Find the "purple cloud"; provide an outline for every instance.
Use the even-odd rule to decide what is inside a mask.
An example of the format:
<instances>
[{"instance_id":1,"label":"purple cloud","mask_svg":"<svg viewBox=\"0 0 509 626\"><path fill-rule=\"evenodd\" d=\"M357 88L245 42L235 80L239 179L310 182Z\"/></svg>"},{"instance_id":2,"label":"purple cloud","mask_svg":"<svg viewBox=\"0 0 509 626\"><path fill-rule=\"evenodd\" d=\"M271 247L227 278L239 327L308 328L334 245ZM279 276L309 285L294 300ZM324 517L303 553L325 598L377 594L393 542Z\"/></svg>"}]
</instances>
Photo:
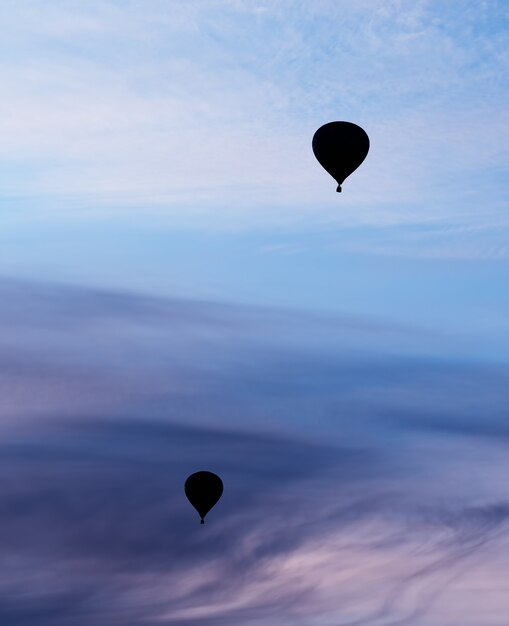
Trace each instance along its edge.
<instances>
[{"instance_id":1,"label":"purple cloud","mask_svg":"<svg viewBox=\"0 0 509 626\"><path fill-rule=\"evenodd\" d=\"M314 318L288 313L200 302L168 301L119 294L6 282L0 286L6 304L0 313L1 469L0 516L0 619L9 625L80 626L92 623L124 626L218 624L315 624L380 626L390 624L474 625L497 626L508 605L497 583L506 553L509 505L504 478L508 470L504 416L508 373L504 367L464 366L397 351L398 330L390 329L390 336L367 350L377 325ZM225 482L225 494L203 527L182 493L185 477L200 468L218 472ZM475 398L492 398L481 422L476 420ZM404 343L410 330L401 329Z\"/></svg>"}]
</instances>

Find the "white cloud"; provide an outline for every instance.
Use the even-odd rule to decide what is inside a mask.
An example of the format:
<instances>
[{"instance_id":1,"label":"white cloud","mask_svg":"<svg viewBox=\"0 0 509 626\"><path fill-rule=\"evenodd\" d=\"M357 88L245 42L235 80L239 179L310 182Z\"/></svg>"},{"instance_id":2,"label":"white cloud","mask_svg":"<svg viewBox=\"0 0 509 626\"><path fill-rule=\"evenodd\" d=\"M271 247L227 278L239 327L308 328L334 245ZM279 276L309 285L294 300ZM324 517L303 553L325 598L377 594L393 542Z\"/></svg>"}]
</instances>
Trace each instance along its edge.
<instances>
[{"instance_id":1,"label":"white cloud","mask_svg":"<svg viewBox=\"0 0 509 626\"><path fill-rule=\"evenodd\" d=\"M166 212L173 219L184 219L192 209L228 221L237 209L250 223L282 214L335 210L338 202L332 182L316 163L309 147L313 131L321 124L335 118L353 119L368 128L373 147L365 164L348 182L341 201L343 221L380 223L422 220L423 210L443 200L452 214L469 198L468 184L478 168L488 170L508 160L504 131L507 123L507 92L497 77L504 63L501 39L481 30L467 37L478 19L489 11L481 6L454 7L463 26L456 31L447 23L452 10L432 2L388 1L353 3L253 2L81 2L65 3L54 1L3 4L6 35L3 45L8 53L0 70L5 95L0 104L0 179L5 196L37 198L41 207L69 206L121 210L140 206ZM491 181L481 181L478 192L489 203Z\"/></svg>"}]
</instances>

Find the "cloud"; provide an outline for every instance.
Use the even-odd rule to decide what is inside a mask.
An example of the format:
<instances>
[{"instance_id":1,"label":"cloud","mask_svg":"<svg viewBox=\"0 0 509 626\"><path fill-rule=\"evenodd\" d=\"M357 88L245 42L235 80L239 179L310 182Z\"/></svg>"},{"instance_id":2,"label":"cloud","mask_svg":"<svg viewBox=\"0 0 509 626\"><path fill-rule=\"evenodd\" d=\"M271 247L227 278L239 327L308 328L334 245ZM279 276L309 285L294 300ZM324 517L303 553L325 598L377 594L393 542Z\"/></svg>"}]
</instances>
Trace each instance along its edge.
<instances>
[{"instance_id":1,"label":"cloud","mask_svg":"<svg viewBox=\"0 0 509 626\"><path fill-rule=\"evenodd\" d=\"M314 492L313 475L328 466L336 466L343 476L355 480L358 452L284 440L273 437L171 425L146 420L140 422L89 420L69 427L48 428L31 443L7 443L2 453L4 475L10 475L9 488L3 493L0 516L7 559L18 559L27 574L32 571L47 601L54 593L58 617L66 614L71 623L82 623L66 606L65 597L84 595L84 619L103 619L104 612L121 597L124 603L133 588L158 600L155 607L145 607L149 621L165 606L165 611L190 613L198 600L212 615L229 595L240 593L239 607L248 613L251 602L260 603L260 590L252 597L245 579L252 574L268 592L265 564L295 550L306 536L300 490ZM206 526L206 536L184 497L182 484L187 474L203 466L219 471L226 485L225 495ZM25 581L1 577L3 584L11 588L11 599L23 592L22 602L26 607L28 588ZM94 609L93 598L104 585L107 597ZM37 593L29 594L28 603L37 605Z\"/></svg>"},{"instance_id":2,"label":"cloud","mask_svg":"<svg viewBox=\"0 0 509 626\"><path fill-rule=\"evenodd\" d=\"M40 210L63 210L73 214L154 211L175 223L256 224L270 220L295 220L295 213L315 216L317 205L328 211L338 202L310 151L311 134L322 123L338 117L352 119L366 126L372 139L372 151L364 167L350 180L347 208L341 214L344 223L420 222L424 210L436 220L494 200L504 193L503 179L493 175L494 169L502 174L508 158L502 130L506 127L507 91L497 78L504 73L504 34L493 27L501 4L444 7L424 2L323 2L312 5L301 2L254 3L238 2L139 3L97 2L69 5L53 0L41 8L38 3L6 4L4 10L7 57L0 71L7 96L0 105L2 187L6 195L38 206Z\"/></svg>"},{"instance_id":3,"label":"cloud","mask_svg":"<svg viewBox=\"0 0 509 626\"><path fill-rule=\"evenodd\" d=\"M379 624L382 617L398 621L432 608L431 596L444 591L443 583L465 566L469 559L503 532L509 517L507 502L464 508L428 506L424 511L405 502L395 508L396 501L386 491L395 479L382 457L365 450L316 445L253 433L191 428L151 421L105 420L90 417L80 423L47 427L29 442L7 442L2 448L2 472L9 477L0 499L4 569L0 576L0 587L8 601L0 603L0 611L17 625L34 620L41 624L81 624L111 620L120 624L190 624L220 620L224 623L254 623L271 615L279 622L323 616L337 624ZM225 494L203 528L181 492L184 478L199 465L219 471L226 485Z\"/></svg>"},{"instance_id":4,"label":"cloud","mask_svg":"<svg viewBox=\"0 0 509 626\"><path fill-rule=\"evenodd\" d=\"M348 246L349 251L371 256L381 256L412 259L443 261L499 261L503 262L509 257L509 247L507 243L507 228L506 224L491 225L487 228L476 227L474 218L466 219L470 222L444 228L431 228L427 225L422 225L417 231L415 226L407 225L401 229L388 227L379 231L379 241L375 241L351 243Z\"/></svg>"},{"instance_id":5,"label":"cloud","mask_svg":"<svg viewBox=\"0 0 509 626\"><path fill-rule=\"evenodd\" d=\"M113 407L126 404L165 403L165 397L173 399L168 409L176 418L181 413L188 419L200 419L200 400L209 396L211 404L204 417L214 408L212 420L218 415L235 420L237 402L243 402L247 413L267 424L272 421L258 403L257 394L270 394L285 386L299 395L320 394L333 377L346 377L346 363L339 363L330 351L339 350L345 355L356 353L362 344L370 352L385 351L389 345L402 352L412 351L416 345L440 346L441 340L420 329L407 328L378 321L299 314L289 311L174 298L165 299L134 294L3 280L0 284L0 296L4 304L0 312L1 380L2 397L0 408L7 423L36 413L42 415L74 404L78 414L86 407ZM288 376L287 381L274 384L270 376L278 368ZM322 372L323 383L315 376L318 369ZM244 402L249 395L252 405Z\"/></svg>"},{"instance_id":6,"label":"cloud","mask_svg":"<svg viewBox=\"0 0 509 626\"><path fill-rule=\"evenodd\" d=\"M507 372L503 367L464 366L418 355L395 354L394 341L410 332L354 320L334 320L254 308L2 281L1 346L2 420L0 518L0 616L14 626L25 624L80 626L91 623L136 626L152 624L288 624L297 622L381 626L390 623L431 623L499 625L498 615L507 615L506 593L497 586L506 550L509 506L501 477L507 474L505 435L499 436L506 404ZM200 468L218 472L225 482L225 494L202 527L183 494L185 476ZM367 350L375 335L389 332L391 339ZM477 407L488 397L492 400L480 424ZM477 602L466 614L463 607L474 594ZM348 351L341 349L342 336L350 337ZM430 337L416 333L416 341L426 344ZM487 612L490 603L499 607L494 615ZM319 337L309 342L312 327Z\"/></svg>"}]
</instances>

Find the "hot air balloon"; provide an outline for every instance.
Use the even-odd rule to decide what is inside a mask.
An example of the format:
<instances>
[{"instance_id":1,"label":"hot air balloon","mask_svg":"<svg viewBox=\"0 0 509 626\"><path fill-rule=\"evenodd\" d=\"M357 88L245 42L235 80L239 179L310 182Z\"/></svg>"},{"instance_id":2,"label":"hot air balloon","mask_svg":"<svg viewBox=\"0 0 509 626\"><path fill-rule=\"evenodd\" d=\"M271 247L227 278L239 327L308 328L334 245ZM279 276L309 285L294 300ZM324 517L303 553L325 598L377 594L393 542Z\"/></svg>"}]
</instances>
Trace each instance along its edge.
<instances>
[{"instance_id":1,"label":"hot air balloon","mask_svg":"<svg viewBox=\"0 0 509 626\"><path fill-rule=\"evenodd\" d=\"M219 500L223 492L223 483L219 476L209 471L199 471L189 476L185 483L185 494L192 505L197 511L200 516L201 524L204 524L204 518L207 514Z\"/></svg>"},{"instance_id":2,"label":"hot air balloon","mask_svg":"<svg viewBox=\"0 0 509 626\"><path fill-rule=\"evenodd\" d=\"M368 135L361 127L351 122L335 121L323 125L315 132L312 142L312 148L315 156L324 169L337 181L338 185L336 191L341 193L341 186L343 182L353 171L357 169L367 156L370 144Z\"/></svg>"}]
</instances>

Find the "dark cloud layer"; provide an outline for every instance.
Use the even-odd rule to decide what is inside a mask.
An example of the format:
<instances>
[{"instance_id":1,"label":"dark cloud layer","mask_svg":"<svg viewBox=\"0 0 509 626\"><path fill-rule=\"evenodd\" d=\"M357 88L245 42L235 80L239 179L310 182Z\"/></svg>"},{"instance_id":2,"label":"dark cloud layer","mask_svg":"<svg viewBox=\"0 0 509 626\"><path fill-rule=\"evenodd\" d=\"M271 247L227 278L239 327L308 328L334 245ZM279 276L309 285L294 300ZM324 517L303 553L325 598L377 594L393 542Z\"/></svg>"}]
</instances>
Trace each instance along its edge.
<instances>
[{"instance_id":1,"label":"dark cloud layer","mask_svg":"<svg viewBox=\"0 0 509 626\"><path fill-rule=\"evenodd\" d=\"M464 626L466 622L449 608L468 600L468 595L450 582L469 575L469 586L481 585L474 572L482 565L496 580L496 552L503 553L509 516L506 416L508 370L502 366L468 365L420 355L418 344L429 340L416 332L414 354L408 354L408 330L352 322L235 306L149 298L3 281L0 290L5 305L0 312L0 409L2 433L0 444L0 624L49 626L181 624L313 624L316 617L331 624ZM203 528L182 493L185 476L199 469L211 469L224 477L225 493ZM373 334L386 337L373 343Z\"/></svg>"},{"instance_id":2,"label":"dark cloud layer","mask_svg":"<svg viewBox=\"0 0 509 626\"><path fill-rule=\"evenodd\" d=\"M509 503L499 503L458 509L429 504L421 509L408 502L399 507L388 489L395 479L381 455L372 450L314 444L272 436L144 421L102 420L96 417L69 424L51 423L29 441L5 442L0 450L3 491L0 500L0 543L7 565L12 560L24 564L23 576L0 601L0 614L12 624L83 624L112 619L103 623L148 624L163 610L171 611L209 602L212 607L217 596L242 594L266 563L298 553L307 543L335 533L396 515L390 525L400 533L395 545L403 545L416 533L424 533L435 542L436 560L411 574L417 579L446 572L499 531L509 520ZM226 484L225 494L203 529L183 495L183 482L187 474L201 467L219 472ZM141 580L162 576L169 587L156 602L131 607L136 615L123 614L122 608ZM182 594L173 594L171 586L212 562L217 570L212 580L191 587ZM271 598L266 604L259 598L240 612L245 623L274 611ZM286 604L303 600L291 587L278 595L279 615ZM238 623L239 613L226 610L222 616L223 623ZM357 623L376 623L378 611ZM364 538L363 542L375 551L384 547ZM404 530L409 514L413 520L413 531ZM1 577L9 579L8 565L0 568ZM31 590L39 586L39 596ZM170 619L162 623L180 623Z\"/></svg>"},{"instance_id":3,"label":"dark cloud layer","mask_svg":"<svg viewBox=\"0 0 509 626\"><path fill-rule=\"evenodd\" d=\"M28 567L34 561L50 572L55 565L71 569L63 599L57 592L53 608L47 596L40 601L38 623L49 624L62 617L80 624L68 603L81 605L84 623L108 610L107 603L94 609L93 597L105 585L108 599L115 596L120 579L160 574L177 580L190 569L211 561L218 562L218 580L212 588L200 588L183 599L190 604L197 593L201 601L225 587L234 593L239 576L244 577L266 559L274 559L297 548L307 537L312 523L315 533L333 524L346 523L352 512L341 506L312 511L339 476L350 486L364 479L358 468L371 456L362 450L326 446L264 435L195 428L148 421L94 420L49 427L28 443L6 442L0 450L3 491L0 501L0 532L3 553L27 560L27 582L33 577ZM196 515L183 496L183 482L188 474L200 468L214 469L222 476L227 487L223 498L211 514L206 528L201 528ZM24 622L25 596L18 607L12 597L2 610L10 612L11 623ZM250 548L242 548L243 539L261 528L264 534ZM89 579L83 588L82 572L94 571L94 585ZM149 609L139 623L152 617Z\"/></svg>"}]
</instances>

